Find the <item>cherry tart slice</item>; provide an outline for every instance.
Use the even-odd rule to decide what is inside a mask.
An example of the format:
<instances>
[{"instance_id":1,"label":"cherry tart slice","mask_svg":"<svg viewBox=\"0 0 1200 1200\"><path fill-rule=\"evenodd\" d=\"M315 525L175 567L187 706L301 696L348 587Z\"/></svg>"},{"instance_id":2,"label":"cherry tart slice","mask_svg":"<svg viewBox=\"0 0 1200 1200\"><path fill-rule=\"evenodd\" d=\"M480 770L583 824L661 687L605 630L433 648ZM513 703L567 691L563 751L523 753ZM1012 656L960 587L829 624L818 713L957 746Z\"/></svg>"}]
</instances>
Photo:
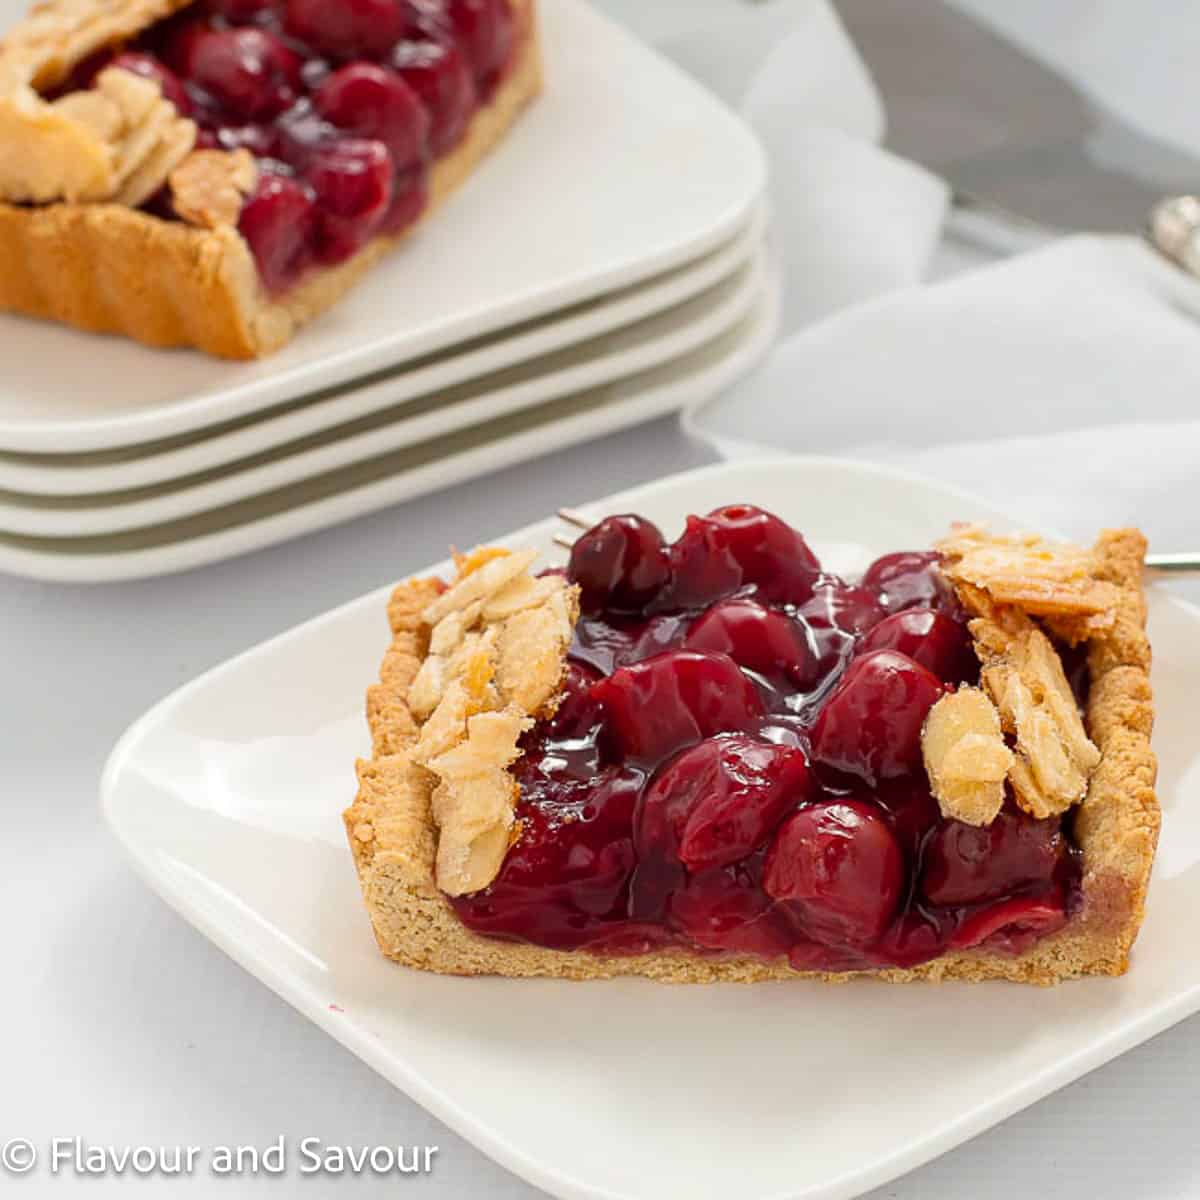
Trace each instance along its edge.
<instances>
[{"instance_id":1,"label":"cherry tart slice","mask_svg":"<svg viewBox=\"0 0 1200 1200\"><path fill-rule=\"evenodd\" d=\"M566 570L537 570L534 553L485 548L458 559L454 580L414 579L396 589L389 610L393 641L367 703L375 755L359 765L360 793L344 819L376 937L385 955L408 965L445 973L593 978L627 973L683 982L872 975L891 981L998 978L1044 984L1082 975L1124 973L1139 926L1159 827L1141 568L1146 542L1135 529L1105 533L1091 550L959 525L931 550L886 554L854 582L827 572L800 533L776 516L746 504L691 518L674 543L638 515L613 515L578 539Z\"/></svg>"},{"instance_id":2,"label":"cherry tart slice","mask_svg":"<svg viewBox=\"0 0 1200 1200\"><path fill-rule=\"evenodd\" d=\"M539 90L541 77L534 0L44 0L0 42L0 308L57 320L89 330L120 333L155 346L190 345L224 357L252 358L282 347L300 326L331 306L392 246L469 176Z\"/></svg>"}]
</instances>

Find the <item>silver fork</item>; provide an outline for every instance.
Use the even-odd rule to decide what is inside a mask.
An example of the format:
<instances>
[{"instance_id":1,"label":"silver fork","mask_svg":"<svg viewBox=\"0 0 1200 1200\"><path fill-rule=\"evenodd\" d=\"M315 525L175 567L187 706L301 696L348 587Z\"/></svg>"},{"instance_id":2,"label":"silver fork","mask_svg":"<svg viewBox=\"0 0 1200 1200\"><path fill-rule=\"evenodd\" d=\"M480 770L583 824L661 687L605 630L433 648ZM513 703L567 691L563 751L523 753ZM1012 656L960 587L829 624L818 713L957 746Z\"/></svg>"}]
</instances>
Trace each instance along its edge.
<instances>
[{"instance_id":1,"label":"silver fork","mask_svg":"<svg viewBox=\"0 0 1200 1200\"><path fill-rule=\"evenodd\" d=\"M1146 569L1156 575L1177 576L1183 574L1200 573L1200 552L1149 554L1145 560ZM557 514L562 521L582 531L592 528L596 521L578 510L569 508L560 508ZM569 551L573 548L575 539L564 534L556 534L553 539L554 543L560 547Z\"/></svg>"}]
</instances>

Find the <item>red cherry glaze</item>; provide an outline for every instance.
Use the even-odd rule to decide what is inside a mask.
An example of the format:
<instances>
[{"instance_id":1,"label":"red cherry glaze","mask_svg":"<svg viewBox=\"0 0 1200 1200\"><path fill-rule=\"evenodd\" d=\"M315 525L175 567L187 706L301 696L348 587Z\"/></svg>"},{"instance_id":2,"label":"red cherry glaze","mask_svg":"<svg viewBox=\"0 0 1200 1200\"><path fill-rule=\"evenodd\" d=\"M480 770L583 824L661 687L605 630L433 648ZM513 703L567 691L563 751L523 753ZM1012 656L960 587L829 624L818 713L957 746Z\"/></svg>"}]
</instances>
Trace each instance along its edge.
<instances>
[{"instance_id":1,"label":"red cherry glaze","mask_svg":"<svg viewBox=\"0 0 1200 1200\"><path fill-rule=\"evenodd\" d=\"M324 263L342 262L365 245L381 224L392 203L393 171L392 162L386 147L379 141L344 139L314 153L306 170L306 178L313 190L320 210L319 256Z\"/></svg>"},{"instance_id":2,"label":"red cherry glaze","mask_svg":"<svg viewBox=\"0 0 1200 1200\"><path fill-rule=\"evenodd\" d=\"M317 210L310 190L295 180L281 175L265 173L260 179L255 192L243 208L238 227L255 256L264 285L270 292L282 291L296 282L312 261L317 225Z\"/></svg>"},{"instance_id":3,"label":"red cherry glaze","mask_svg":"<svg viewBox=\"0 0 1200 1200\"><path fill-rule=\"evenodd\" d=\"M766 858L763 882L767 896L788 902L804 930L816 941L835 946L864 947L879 939L898 908L905 878L904 859L896 839L882 815L869 804L855 801L835 801L812 805L789 818L777 833Z\"/></svg>"},{"instance_id":4,"label":"red cherry glaze","mask_svg":"<svg viewBox=\"0 0 1200 1200\"><path fill-rule=\"evenodd\" d=\"M942 905L968 905L989 901L1031 886L1046 886L1055 876L1068 849L1058 820L1036 820L1013 808L1005 808L991 825L982 828L947 820L934 835L927 848L920 889L932 903Z\"/></svg>"},{"instance_id":5,"label":"red cherry glaze","mask_svg":"<svg viewBox=\"0 0 1200 1200\"><path fill-rule=\"evenodd\" d=\"M766 607L751 598L721 601L696 619L689 629L683 644L687 649L725 653L740 666L761 676L782 690L806 689L816 683L817 671L816 657L806 638L804 627L785 613Z\"/></svg>"},{"instance_id":6,"label":"red cherry glaze","mask_svg":"<svg viewBox=\"0 0 1200 1200\"><path fill-rule=\"evenodd\" d=\"M668 946L786 961L799 971L856 971L919 965L960 946L1016 954L1064 924L1078 893L1080 863L1061 821L1035 822L1010 805L984 830L944 821L920 760L920 730L930 704L967 674L965 614L940 598L931 555L881 561L874 589L822 575L799 535L760 510L737 506L692 521L676 546L664 548L658 530L632 516L612 519L582 537L566 573L584 592L561 705L523 737L517 774L519 838L496 882L476 896L451 901L465 924L476 932L558 948L631 955Z\"/></svg>"},{"instance_id":7,"label":"red cherry glaze","mask_svg":"<svg viewBox=\"0 0 1200 1200\"><path fill-rule=\"evenodd\" d=\"M582 535L573 545L567 572L569 579L581 588L581 605L584 612L594 612L604 609L613 612L641 613L649 601L664 587L670 575L666 549L661 533L655 525L637 516L620 515L608 518Z\"/></svg>"},{"instance_id":8,"label":"red cherry glaze","mask_svg":"<svg viewBox=\"0 0 1200 1200\"><path fill-rule=\"evenodd\" d=\"M260 121L277 116L297 98L301 86L299 57L274 35L255 27L223 30L202 30L191 36L184 47L183 73L190 82L208 94L229 116L246 121Z\"/></svg>"},{"instance_id":9,"label":"red cherry glaze","mask_svg":"<svg viewBox=\"0 0 1200 1200\"><path fill-rule=\"evenodd\" d=\"M109 65L125 70L157 83L164 98L172 103L181 115L190 116L192 109L191 102L179 77L160 60L151 54L133 51L125 51L115 57Z\"/></svg>"},{"instance_id":10,"label":"red cherry glaze","mask_svg":"<svg viewBox=\"0 0 1200 1200\"><path fill-rule=\"evenodd\" d=\"M463 55L452 41L402 41L394 47L388 63L419 97L430 117L430 148L435 156L445 154L458 144L478 104L476 83Z\"/></svg>"},{"instance_id":11,"label":"red cherry glaze","mask_svg":"<svg viewBox=\"0 0 1200 1200\"><path fill-rule=\"evenodd\" d=\"M954 684L976 680L979 675L979 662L973 650L970 636L964 624L932 609L912 608L890 615L870 630L860 643L860 654L885 649L899 651L924 666L944 682Z\"/></svg>"},{"instance_id":12,"label":"red cherry glaze","mask_svg":"<svg viewBox=\"0 0 1200 1200\"><path fill-rule=\"evenodd\" d=\"M933 674L905 655L885 649L855 659L823 707L814 726L812 738L814 760L841 773L857 776L869 784L907 774L921 766L920 733L929 709L943 693L943 686Z\"/></svg>"},{"instance_id":13,"label":"red cherry glaze","mask_svg":"<svg viewBox=\"0 0 1200 1200\"><path fill-rule=\"evenodd\" d=\"M762 702L752 683L726 655L688 651L669 651L616 671L592 690L602 708L607 730L620 756L645 764L656 764L678 750L717 733L747 729L763 716Z\"/></svg>"},{"instance_id":14,"label":"red cherry glaze","mask_svg":"<svg viewBox=\"0 0 1200 1200\"><path fill-rule=\"evenodd\" d=\"M1064 928L1068 918L1061 894L1052 893L1042 898L1019 898L999 903L976 914L965 921L951 939L951 947L962 949L981 946L993 951L1015 955L1025 952L1040 938Z\"/></svg>"},{"instance_id":15,"label":"red cherry glaze","mask_svg":"<svg viewBox=\"0 0 1200 1200\"><path fill-rule=\"evenodd\" d=\"M836 629L854 635L864 634L884 618L885 613L874 594L864 588L848 584L834 576L824 576L814 585L811 598L799 607L799 614L811 627Z\"/></svg>"},{"instance_id":16,"label":"red cherry glaze","mask_svg":"<svg viewBox=\"0 0 1200 1200\"><path fill-rule=\"evenodd\" d=\"M407 21L406 11L397 0L288 0L286 7L286 27L289 33L324 54L337 58L365 57L383 58L404 33Z\"/></svg>"},{"instance_id":17,"label":"red cherry glaze","mask_svg":"<svg viewBox=\"0 0 1200 1200\"><path fill-rule=\"evenodd\" d=\"M563 697L556 712L544 724L544 735L553 740L581 738L600 725L603 713L592 689L601 678L600 674L588 666L571 661L563 687Z\"/></svg>"},{"instance_id":18,"label":"red cherry glaze","mask_svg":"<svg viewBox=\"0 0 1200 1200\"><path fill-rule=\"evenodd\" d=\"M577 624L572 653L577 660L591 665L607 676L620 667L630 665L671 649L681 648L692 619L683 614L663 614L645 619L627 617L613 613L590 615L585 612Z\"/></svg>"},{"instance_id":19,"label":"red cherry glaze","mask_svg":"<svg viewBox=\"0 0 1200 1200\"><path fill-rule=\"evenodd\" d=\"M801 605L810 599L821 568L801 535L774 515L750 505L735 505L715 510L706 517L689 517L685 532L671 548L672 584L664 593L661 606L688 609L703 608L745 586L754 586L759 597L767 603Z\"/></svg>"},{"instance_id":20,"label":"red cherry glaze","mask_svg":"<svg viewBox=\"0 0 1200 1200\"><path fill-rule=\"evenodd\" d=\"M900 552L883 556L872 563L864 574L862 586L878 595L881 602L890 614L912 607L933 608L955 614L959 607L951 590L937 568L940 557L936 552Z\"/></svg>"},{"instance_id":21,"label":"red cherry glaze","mask_svg":"<svg viewBox=\"0 0 1200 1200\"><path fill-rule=\"evenodd\" d=\"M382 141L387 147L397 168L405 168L425 160L428 145L429 117L419 97L395 72L375 64L359 62L351 64L332 73L314 95L314 107L324 119L340 129L355 136Z\"/></svg>"}]
</instances>

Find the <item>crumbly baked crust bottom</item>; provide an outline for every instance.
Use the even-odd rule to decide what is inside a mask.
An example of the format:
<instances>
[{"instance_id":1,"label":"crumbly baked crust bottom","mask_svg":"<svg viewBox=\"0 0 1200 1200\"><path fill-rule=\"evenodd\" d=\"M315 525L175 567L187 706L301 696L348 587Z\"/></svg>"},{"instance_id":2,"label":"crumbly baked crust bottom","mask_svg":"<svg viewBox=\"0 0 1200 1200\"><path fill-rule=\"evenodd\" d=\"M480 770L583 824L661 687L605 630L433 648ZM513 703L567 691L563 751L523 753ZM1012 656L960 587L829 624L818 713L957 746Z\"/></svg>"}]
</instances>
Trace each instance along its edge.
<instances>
[{"instance_id":1,"label":"crumbly baked crust bottom","mask_svg":"<svg viewBox=\"0 0 1200 1200\"><path fill-rule=\"evenodd\" d=\"M1145 539L1135 529L1104 533L1097 547L1102 575L1121 589L1115 627L1089 642L1091 686L1086 718L1089 732L1103 756L1076 816L1075 834L1083 855L1082 907L1061 932L1045 938L1018 958L977 951L953 952L916 968L843 973L796 972L786 965L743 956L708 956L681 950L625 958L560 951L484 938L468 931L433 883L437 832L430 811L431 778L407 756L419 729L404 699L427 649L419 615L444 586L436 579L411 580L396 589L388 609L393 640L366 703L375 756L358 764L359 793L343 819L379 947L388 958L419 969L458 975L548 976L580 980L635 975L672 983L743 982L812 978L835 983L866 977L891 982L1005 980L1046 985L1084 975L1122 975L1141 923L1161 819L1154 788L1157 764L1150 747L1153 713L1142 579Z\"/></svg>"},{"instance_id":2,"label":"crumbly baked crust bottom","mask_svg":"<svg viewBox=\"0 0 1200 1200\"><path fill-rule=\"evenodd\" d=\"M31 208L0 203L0 309L65 323L90 332L117 333L156 347L192 346L219 357L246 359L264 356L285 345L301 326L331 307L392 248L409 234L376 238L350 260L334 268L317 270L278 300L264 294L250 248L234 228L203 229L168 221L116 204L58 204ZM533 0L513 0L519 23L514 63L487 106L476 113L462 143L431 169L430 200L422 221L456 190L499 142L541 87L541 58Z\"/></svg>"}]
</instances>

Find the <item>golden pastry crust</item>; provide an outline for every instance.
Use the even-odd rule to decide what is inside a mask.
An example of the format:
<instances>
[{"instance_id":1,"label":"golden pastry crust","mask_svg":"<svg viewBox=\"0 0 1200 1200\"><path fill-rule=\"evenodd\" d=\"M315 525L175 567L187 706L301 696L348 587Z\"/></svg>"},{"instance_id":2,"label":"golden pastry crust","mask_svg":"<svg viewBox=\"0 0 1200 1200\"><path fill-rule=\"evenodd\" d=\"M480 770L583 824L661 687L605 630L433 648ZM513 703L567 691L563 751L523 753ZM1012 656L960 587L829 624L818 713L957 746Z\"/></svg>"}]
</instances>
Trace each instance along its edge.
<instances>
[{"instance_id":1,"label":"golden pastry crust","mask_svg":"<svg viewBox=\"0 0 1200 1200\"><path fill-rule=\"evenodd\" d=\"M231 225L207 228L163 220L117 203L53 203L42 208L0 203L0 310L66 323L86 331L120 334L156 347L192 346L219 357L249 359L269 354L286 344L300 327L331 307L391 249L410 233L375 239L344 264L314 271L279 298L264 293L249 246ZM432 167L429 202L422 221L441 205L500 141L541 87L541 61L534 0L515 0L517 43L512 66L488 104L476 113L462 143ZM140 8L169 11L181 5L142 0Z\"/></svg>"},{"instance_id":2,"label":"golden pastry crust","mask_svg":"<svg viewBox=\"0 0 1200 1200\"><path fill-rule=\"evenodd\" d=\"M368 693L367 712L373 740L373 759L358 763L359 794L343 818L377 941L385 956L412 967L455 975L547 976L580 980L636 975L673 983L736 982L813 978L835 983L866 977L890 982L1003 980L1048 985L1084 975L1122 975L1143 917L1146 890L1157 844L1160 816L1154 789L1156 762L1150 747L1153 713L1141 575L1146 541L1135 529L1104 533L1095 549L1095 577L1113 586L1115 619L1088 640L1091 686L1086 716L1088 732L1102 754L1074 823L1083 861L1082 906L1066 927L1015 958L979 950L952 952L916 968L844 973L796 972L784 963L743 956L705 956L678 949L628 958L557 951L473 935L459 920L435 882L437 832L431 811L432 779L411 757L421 725L408 708L407 692L428 652L429 632L420 615L446 585L435 579L414 580L397 587L388 610L393 639L377 683Z\"/></svg>"}]
</instances>

